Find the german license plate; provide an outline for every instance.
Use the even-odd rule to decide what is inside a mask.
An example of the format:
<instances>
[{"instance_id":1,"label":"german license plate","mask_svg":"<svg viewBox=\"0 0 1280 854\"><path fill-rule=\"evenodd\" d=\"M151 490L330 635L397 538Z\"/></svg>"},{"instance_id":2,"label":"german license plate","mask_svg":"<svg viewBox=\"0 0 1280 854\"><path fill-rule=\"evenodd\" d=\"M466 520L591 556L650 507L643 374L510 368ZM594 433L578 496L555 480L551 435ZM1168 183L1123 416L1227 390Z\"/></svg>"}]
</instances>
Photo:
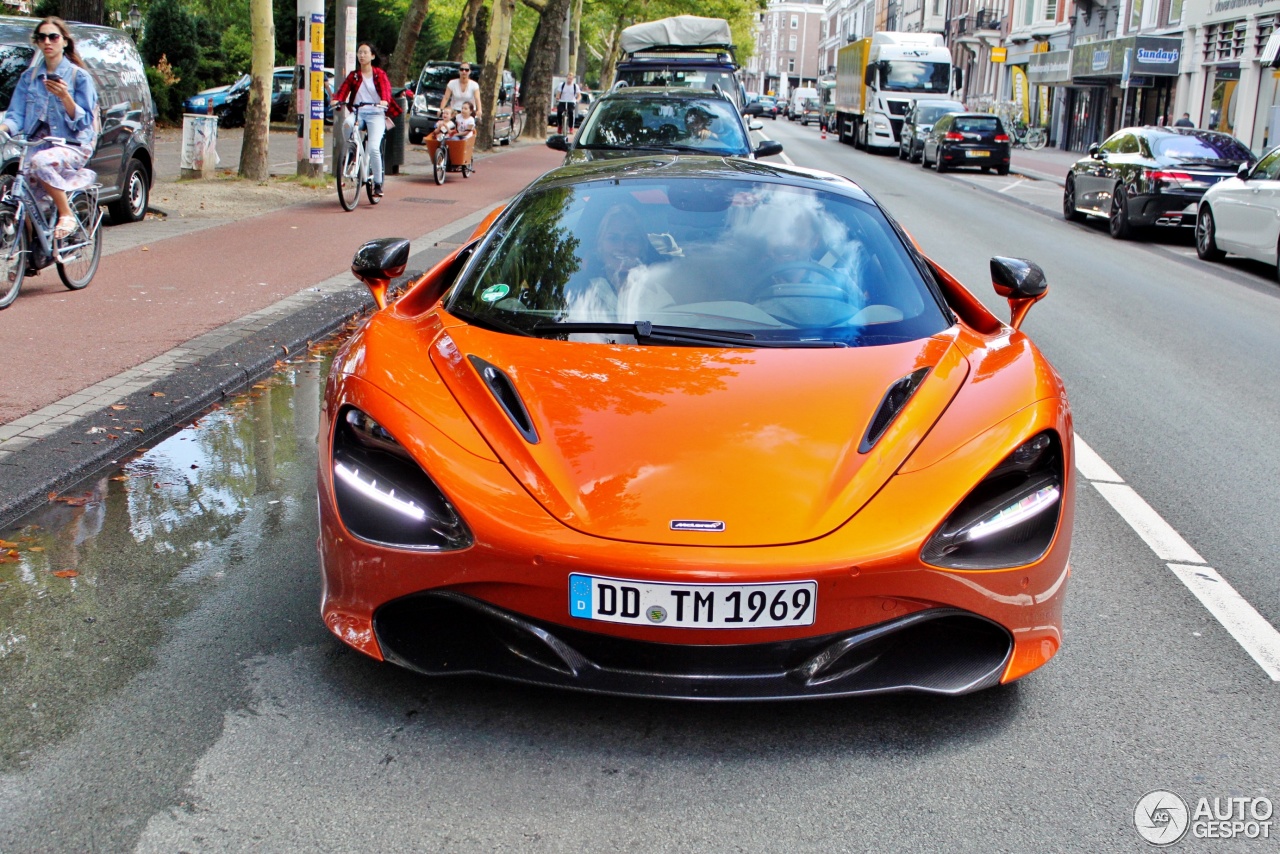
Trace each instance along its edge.
<instances>
[{"instance_id":1,"label":"german license plate","mask_svg":"<svg viewBox=\"0 0 1280 854\"><path fill-rule=\"evenodd\" d=\"M966 157L990 157L990 152L986 150L970 150L966 152Z\"/></svg>"},{"instance_id":2,"label":"german license plate","mask_svg":"<svg viewBox=\"0 0 1280 854\"><path fill-rule=\"evenodd\" d=\"M697 585L647 582L574 573L569 576L570 616L615 623L722 629L799 626L813 625L816 608L816 581L804 581L782 583Z\"/></svg>"}]
</instances>

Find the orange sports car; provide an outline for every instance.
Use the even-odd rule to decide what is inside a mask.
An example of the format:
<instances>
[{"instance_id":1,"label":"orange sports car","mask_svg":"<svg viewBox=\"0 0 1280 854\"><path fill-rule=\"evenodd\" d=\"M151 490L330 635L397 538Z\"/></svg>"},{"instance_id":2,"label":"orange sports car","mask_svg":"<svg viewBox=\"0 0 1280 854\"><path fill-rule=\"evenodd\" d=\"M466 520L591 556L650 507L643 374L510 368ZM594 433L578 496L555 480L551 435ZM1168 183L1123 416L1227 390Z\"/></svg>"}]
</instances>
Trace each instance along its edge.
<instances>
[{"instance_id":1,"label":"orange sports car","mask_svg":"<svg viewBox=\"0 0 1280 854\"><path fill-rule=\"evenodd\" d=\"M993 285L1012 310L1006 324L928 257L864 191L839 175L717 157L656 157L565 167L547 173L479 227L472 240L371 316L338 354L326 390L318 476L324 624L345 643L373 657L433 675L476 674L611 694L722 700L778 699L904 691L959 694L1016 680L1050 660L1059 649L1073 517L1072 419L1061 378L1017 326L1048 286L1038 266L1012 257L991 259ZM385 304L387 283L407 266L408 241L385 238L362 246L352 268Z\"/></svg>"}]
</instances>

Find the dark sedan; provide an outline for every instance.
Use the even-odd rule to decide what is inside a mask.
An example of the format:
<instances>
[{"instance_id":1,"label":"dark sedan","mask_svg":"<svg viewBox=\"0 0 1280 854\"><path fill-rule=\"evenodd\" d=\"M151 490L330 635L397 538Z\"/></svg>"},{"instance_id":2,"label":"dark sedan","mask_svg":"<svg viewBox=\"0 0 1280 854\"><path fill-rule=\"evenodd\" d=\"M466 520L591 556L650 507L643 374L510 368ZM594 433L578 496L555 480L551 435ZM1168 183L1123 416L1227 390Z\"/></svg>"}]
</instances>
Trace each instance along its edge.
<instances>
[{"instance_id":1,"label":"dark sedan","mask_svg":"<svg viewBox=\"0 0 1280 854\"><path fill-rule=\"evenodd\" d=\"M567 153L565 163L634 156L656 152L678 154L686 153L757 158L778 154L782 151L781 143L765 140L753 148L749 131L761 129L763 125L757 121L750 126L729 98L704 89L664 87L623 87L604 94L596 103L573 139L556 133L547 138L547 146Z\"/></svg>"},{"instance_id":2,"label":"dark sedan","mask_svg":"<svg viewBox=\"0 0 1280 854\"><path fill-rule=\"evenodd\" d=\"M924 168L932 166L940 173L959 167L974 167L984 170L993 170L1002 175L1008 174L1010 166L1010 137L1000 118L994 114L954 112L946 114L936 120L922 143L921 163Z\"/></svg>"},{"instance_id":3,"label":"dark sedan","mask_svg":"<svg viewBox=\"0 0 1280 854\"><path fill-rule=\"evenodd\" d=\"M1152 226L1195 227L1197 205L1209 186L1235 176L1241 164L1255 162L1254 153L1242 142L1229 134L1191 128L1146 126L1126 128L1116 132L1102 144L1090 146L1089 155L1074 164L1065 180L1062 212L1067 220L1079 221L1088 216L1107 217L1110 235L1118 240L1131 237L1136 229Z\"/></svg>"},{"instance_id":4,"label":"dark sedan","mask_svg":"<svg viewBox=\"0 0 1280 854\"><path fill-rule=\"evenodd\" d=\"M956 101L948 100L920 100L907 107L900 135L899 158L918 163L921 156L924 140L936 120L948 112L964 112L964 105Z\"/></svg>"}]
</instances>

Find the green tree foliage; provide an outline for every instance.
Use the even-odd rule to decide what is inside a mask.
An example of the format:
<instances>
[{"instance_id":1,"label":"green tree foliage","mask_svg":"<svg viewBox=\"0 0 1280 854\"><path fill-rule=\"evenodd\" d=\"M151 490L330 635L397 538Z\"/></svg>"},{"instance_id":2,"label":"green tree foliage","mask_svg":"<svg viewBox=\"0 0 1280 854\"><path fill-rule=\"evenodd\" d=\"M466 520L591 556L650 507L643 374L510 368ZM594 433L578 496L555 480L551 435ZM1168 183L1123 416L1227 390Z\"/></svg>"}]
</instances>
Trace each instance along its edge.
<instances>
[{"instance_id":1,"label":"green tree foliage","mask_svg":"<svg viewBox=\"0 0 1280 854\"><path fill-rule=\"evenodd\" d=\"M145 33L139 48L147 66L154 66L165 56L181 78L194 78L198 68L200 56L196 18L186 10L180 0L156 0L150 6L145 18Z\"/></svg>"}]
</instances>

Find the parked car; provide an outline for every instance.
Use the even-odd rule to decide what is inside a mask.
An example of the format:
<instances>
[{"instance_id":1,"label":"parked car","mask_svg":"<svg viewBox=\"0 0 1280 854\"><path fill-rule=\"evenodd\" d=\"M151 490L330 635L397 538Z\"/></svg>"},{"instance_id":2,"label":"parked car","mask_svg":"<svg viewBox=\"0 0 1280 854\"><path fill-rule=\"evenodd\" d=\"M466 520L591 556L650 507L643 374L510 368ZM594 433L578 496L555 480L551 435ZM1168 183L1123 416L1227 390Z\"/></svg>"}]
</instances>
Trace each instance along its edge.
<instances>
[{"instance_id":1,"label":"parked car","mask_svg":"<svg viewBox=\"0 0 1280 854\"><path fill-rule=\"evenodd\" d=\"M328 377L317 452L322 622L339 640L368 656L430 675L473 674L608 694L737 701L903 692L956 695L1016 681L1047 662L1060 650L1076 487L1071 414L1062 379L1017 325L1048 286L1032 262L993 257L990 282L1010 306L1012 327L921 251L862 188L836 174L728 158L654 153L642 158L581 163L544 173L389 306L385 285L406 268L410 241L388 237L362 245L352 264L382 307L346 340Z\"/></svg>"},{"instance_id":2,"label":"parked car","mask_svg":"<svg viewBox=\"0 0 1280 854\"><path fill-rule=\"evenodd\" d=\"M1100 145L1090 145L1088 156L1073 164L1064 182L1063 213L1067 220L1083 220L1087 216L1107 217L1110 235L1118 240L1132 237L1136 229L1152 226L1194 227L1198 205L1206 190L1215 184L1234 177L1242 164L1252 164L1257 158L1243 142L1226 133L1190 128L1145 126L1120 129Z\"/></svg>"},{"instance_id":3,"label":"parked car","mask_svg":"<svg viewBox=\"0 0 1280 854\"><path fill-rule=\"evenodd\" d=\"M954 167L975 167L986 171L991 169L1001 175L1009 174L1011 146L1007 131L999 117L988 113L953 112L945 114L936 120L922 141L921 162L924 169L932 165L939 174Z\"/></svg>"},{"instance_id":4,"label":"parked car","mask_svg":"<svg viewBox=\"0 0 1280 854\"><path fill-rule=\"evenodd\" d=\"M549 135L546 144L553 149L566 152L565 163L634 156L654 152L712 154L723 156L755 158L779 154L782 150L782 144L765 140L753 147L749 131L764 127L758 120L750 128L729 97L703 89L685 89L669 87L619 87L601 97L576 135L571 138L558 134Z\"/></svg>"},{"instance_id":5,"label":"parked car","mask_svg":"<svg viewBox=\"0 0 1280 854\"><path fill-rule=\"evenodd\" d=\"M278 66L273 68L270 121L285 121L296 96L296 90L294 84L295 66ZM221 107L215 108L214 112L219 116L219 127L241 127L245 124L249 95L249 75L244 75L228 95ZM333 123L332 95L335 90L334 80L335 74L333 68L324 68L324 118L327 123Z\"/></svg>"},{"instance_id":6,"label":"parked car","mask_svg":"<svg viewBox=\"0 0 1280 854\"><path fill-rule=\"evenodd\" d=\"M777 97L764 95L759 97L758 102L762 107L761 116L766 116L776 121L779 108Z\"/></svg>"},{"instance_id":7,"label":"parked car","mask_svg":"<svg viewBox=\"0 0 1280 854\"><path fill-rule=\"evenodd\" d=\"M579 100L574 115L574 127L580 127L596 97L593 93L584 90L580 92ZM551 107L548 117L548 126L558 126L559 119L557 94L564 79L564 77L553 77L553 83L551 91Z\"/></svg>"},{"instance_id":8,"label":"parked car","mask_svg":"<svg viewBox=\"0 0 1280 854\"><path fill-rule=\"evenodd\" d=\"M792 117L794 121L799 121L802 125L807 126L810 122L821 123L822 119L821 111L822 107L820 101L816 98L803 98L797 102L795 115Z\"/></svg>"},{"instance_id":9,"label":"parked car","mask_svg":"<svg viewBox=\"0 0 1280 854\"><path fill-rule=\"evenodd\" d=\"M1218 261L1228 252L1261 261L1276 267L1280 266L1280 148L1274 148L1254 165L1241 164L1235 177L1217 182L1205 192L1199 203L1195 229L1197 253L1202 260Z\"/></svg>"},{"instance_id":10,"label":"parked car","mask_svg":"<svg viewBox=\"0 0 1280 854\"><path fill-rule=\"evenodd\" d=\"M925 138L937 119L948 112L965 112L964 105L957 101L945 100L919 100L907 105L900 134L899 158L913 162L919 162Z\"/></svg>"},{"instance_id":11,"label":"parked car","mask_svg":"<svg viewBox=\"0 0 1280 854\"><path fill-rule=\"evenodd\" d=\"M800 87L791 90L786 105L787 118L793 121L800 120L805 114L807 110L812 110L814 119L820 114L820 97L817 89L813 87Z\"/></svg>"},{"instance_id":12,"label":"parked car","mask_svg":"<svg viewBox=\"0 0 1280 854\"><path fill-rule=\"evenodd\" d=\"M96 149L87 166L96 172L101 186L98 200L107 207L113 222L136 222L145 216L154 179L154 147L155 111L143 64L130 35L119 29L70 22L67 27L97 87L102 128ZM31 37L38 21L28 18L0 17L0 111L7 108L18 77L28 66L34 53ZM0 171L14 175L18 168L17 157L11 157L0 164Z\"/></svg>"},{"instance_id":13,"label":"parked car","mask_svg":"<svg viewBox=\"0 0 1280 854\"><path fill-rule=\"evenodd\" d=\"M433 130L439 118L439 108L448 82L459 77L458 69L462 63L447 61L432 61L425 64L417 79L417 83L408 87L415 93L408 115L409 141L413 144L422 144L425 136ZM493 140L505 146L519 136L523 126L524 114L518 103L515 78L510 72L504 71L498 95L498 106L493 119ZM471 79L481 85L482 66L471 63Z\"/></svg>"},{"instance_id":14,"label":"parked car","mask_svg":"<svg viewBox=\"0 0 1280 854\"><path fill-rule=\"evenodd\" d=\"M183 109L185 113L206 114L219 114L227 100L232 94L234 90L247 89L250 79L248 74L240 76L234 83L213 87L203 90L184 100Z\"/></svg>"},{"instance_id":15,"label":"parked car","mask_svg":"<svg viewBox=\"0 0 1280 854\"><path fill-rule=\"evenodd\" d=\"M611 88L619 85L647 87L664 86L718 90L742 112L748 112L747 91L740 78L729 23L723 19L681 15L659 20L634 24L622 30L618 42L623 55L618 62Z\"/></svg>"}]
</instances>

